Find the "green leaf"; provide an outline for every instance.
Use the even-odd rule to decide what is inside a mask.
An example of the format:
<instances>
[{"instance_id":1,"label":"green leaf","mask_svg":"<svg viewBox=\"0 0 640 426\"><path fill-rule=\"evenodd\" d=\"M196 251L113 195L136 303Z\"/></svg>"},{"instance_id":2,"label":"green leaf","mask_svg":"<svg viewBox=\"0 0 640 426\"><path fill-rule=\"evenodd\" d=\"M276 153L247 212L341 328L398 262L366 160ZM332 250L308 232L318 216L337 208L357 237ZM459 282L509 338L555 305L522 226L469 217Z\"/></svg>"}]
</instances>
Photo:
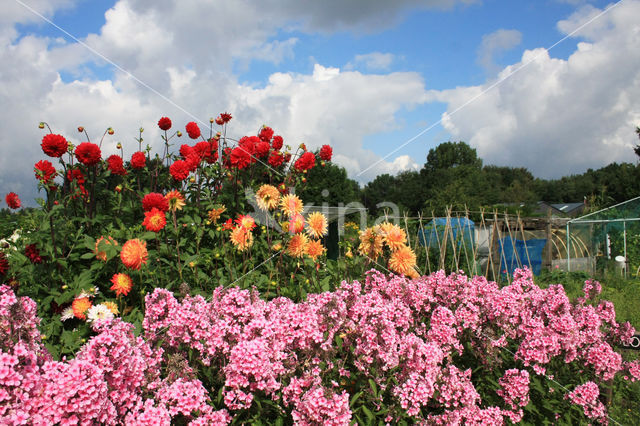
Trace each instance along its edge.
<instances>
[{"instance_id":1,"label":"green leaf","mask_svg":"<svg viewBox=\"0 0 640 426\"><path fill-rule=\"evenodd\" d=\"M369 424L370 423L374 420L375 416L373 414L367 407L363 405L362 408L362 410L369 420Z\"/></svg>"},{"instance_id":2,"label":"green leaf","mask_svg":"<svg viewBox=\"0 0 640 426\"><path fill-rule=\"evenodd\" d=\"M85 260L95 258L96 254L92 252L88 252L90 253L86 253L80 256L80 258Z\"/></svg>"},{"instance_id":3,"label":"green leaf","mask_svg":"<svg viewBox=\"0 0 640 426\"><path fill-rule=\"evenodd\" d=\"M362 394L364 392L360 391L353 395L350 401L350 407L353 407L355 403Z\"/></svg>"},{"instance_id":4,"label":"green leaf","mask_svg":"<svg viewBox=\"0 0 640 426\"><path fill-rule=\"evenodd\" d=\"M368 380L370 387L372 390L374 396L377 397L378 395L377 387L375 382L373 379L369 378Z\"/></svg>"}]
</instances>

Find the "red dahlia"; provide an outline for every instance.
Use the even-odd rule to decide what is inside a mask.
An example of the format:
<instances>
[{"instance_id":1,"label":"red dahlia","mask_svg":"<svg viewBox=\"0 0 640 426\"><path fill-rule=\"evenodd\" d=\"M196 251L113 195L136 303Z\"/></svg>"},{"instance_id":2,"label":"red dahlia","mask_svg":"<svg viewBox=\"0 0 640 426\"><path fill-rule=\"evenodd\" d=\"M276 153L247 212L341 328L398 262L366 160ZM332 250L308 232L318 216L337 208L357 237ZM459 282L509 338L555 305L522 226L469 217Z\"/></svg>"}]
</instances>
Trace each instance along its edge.
<instances>
[{"instance_id":1,"label":"red dahlia","mask_svg":"<svg viewBox=\"0 0 640 426\"><path fill-rule=\"evenodd\" d=\"M265 126L263 126L259 133L259 137L262 141L269 142L270 142L272 137L273 137L274 132L272 128Z\"/></svg>"},{"instance_id":2,"label":"red dahlia","mask_svg":"<svg viewBox=\"0 0 640 426\"><path fill-rule=\"evenodd\" d=\"M194 148L187 144L182 144L179 150L180 154L183 159L185 159L192 153L193 149Z\"/></svg>"},{"instance_id":3,"label":"red dahlia","mask_svg":"<svg viewBox=\"0 0 640 426\"><path fill-rule=\"evenodd\" d=\"M139 151L133 154L130 161L131 165L134 169L141 169L145 167L146 163L146 156L143 152Z\"/></svg>"},{"instance_id":4,"label":"red dahlia","mask_svg":"<svg viewBox=\"0 0 640 426\"><path fill-rule=\"evenodd\" d=\"M271 166L275 167L279 167L283 163L284 159L283 155L279 152L277 151L273 151L270 156L268 161Z\"/></svg>"},{"instance_id":5,"label":"red dahlia","mask_svg":"<svg viewBox=\"0 0 640 426\"><path fill-rule=\"evenodd\" d=\"M283 138L279 135L277 135L273 137L272 144L272 148L275 150L279 150L282 148L283 144Z\"/></svg>"},{"instance_id":6,"label":"red dahlia","mask_svg":"<svg viewBox=\"0 0 640 426\"><path fill-rule=\"evenodd\" d=\"M126 175L127 173L123 165L123 161L121 157L117 155L111 155L107 160L108 165L108 169L110 170L112 174L117 175Z\"/></svg>"},{"instance_id":7,"label":"red dahlia","mask_svg":"<svg viewBox=\"0 0 640 426\"><path fill-rule=\"evenodd\" d=\"M188 155L184 161L189 171L192 172L196 171L201 161L201 159L196 152L192 152L192 153Z\"/></svg>"},{"instance_id":8,"label":"red dahlia","mask_svg":"<svg viewBox=\"0 0 640 426\"><path fill-rule=\"evenodd\" d=\"M188 134L191 139L196 139L200 137L201 136L201 132L198 126L195 122L188 122L185 128Z\"/></svg>"},{"instance_id":9,"label":"red dahlia","mask_svg":"<svg viewBox=\"0 0 640 426\"><path fill-rule=\"evenodd\" d=\"M247 150L240 146L238 146L231 151L230 156L230 161L232 166L239 169L243 169L247 167L251 162L251 157Z\"/></svg>"},{"instance_id":10,"label":"red dahlia","mask_svg":"<svg viewBox=\"0 0 640 426\"><path fill-rule=\"evenodd\" d=\"M162 130L166 131L170 129L172 125L172 124L171 120L167 117L163 117L159 119L158 124L159 128Z\"/></svg>"},{"instance_id":11,"label":"red dahlia","mask_svg":"<svg viewBox=\"0 0 640 426\"><path fill-rule=\"evenodd\" d=\"M326 161L330 161L332 157L332 150L331 146L327 145L323 145L320 150L319 155L321 159Z\"/></svg>"},{"instance_id":12,"label":"red dahlia","mask_svg":"<svg viewBox=\"0 0 640 426\"><path fill-rule=\"evenodd\" d=\"M41 160L36 163L34 167L35 177L42 183L46 185L52 183L57 173L56 169L53 167L52 163L47 160Z\"/></svg>"},{"instance_id":13,"label":"red dahlia","mask_svg":"<svg viewBox=\"0 0 640 426\"><path fill-rule=\"evenodd\" d=\"M18 196L18 195L13 192L11 192L6 195L5 200L8 206L12 209L17 209L21 207L21 202Z\"/></svg>"},{"instance_id":14,"label":"red dahlia","mask_svg":"<svg viewBox=\"0 0 640 426\"><path fill-rule=\"evenodd\" d=\"M217 151L218 147L217 142L213 139L208 140L210 141L204 142L200 142L196 144L193 148L194 152L196 152L200 158L205 160L210 164L217 160Z\"/></svg>"},{"instance_id":15,"label":"red dahlia","mask_svg":"<svg viewBox=\"0 0 640 426\"><path fill-rule=\"evenodd\" d=\"M75 152L76 157L79 162L87 166L92 166L96 164L100 161L101 157L101 152L99 146L90 142L83 142L76 147Z\"/></svg>"},{"instance_id":16,"label":"red dahlia","mask_svg":"<svg viewBox=\"0 0 640 426\"><path fill-rule=\"evenodd\" d=\"M255 153L258 158L261 158L267 155L269 151L270 147L268 142L262 141L258 143L257 143L255 147Z\"/></svg>"},{"instance_id":17,"label":"red dahlia","mask_svg":"<svg viewBox=\"0 0 640 426\"><path fill-rule=\"evenodd\" d=\"M143 226L149 231L158 232L164 228L166 224L166 216L165 212L158 209L154 207L149 211L145 211L145 218L143 222Z\"/></svg>"},{"instance_id":18,"label":"red dahlia","mask_svg":"<svg viewBox=\"0 0 640 426\"><path fill-rule=\"evenodd\" d=\"M68 144L64 137L60 135L54 134L48 134L43 137L41 145L44 153L51 157L60 157L67 152L68 148Z\"/></svg>"},{"instance_id":19,"label":"red dahlia","mask_svg":"<svg viewBox=\"0 0 640 426\"><path fill-rule=\"evenodd\" d=\"M152 192L152 193L147 194L143 197L142 202L142 206L144 211L150 211L155 208L165 213L169 208L168 202L166 198L161 194Z\"/></svg>"},{"instance_id":20,"label":"red dahlia","mask_svg":"<svg viewBox=\"0 0 640 426\"><path fill-rule=\"evenodd\" d=\"M220 114L220 117L224 123L226 123L230 121L232 117L230 113L225 112Z\"/></svg>"},{"instance_id":21,"label":"red dahlia","mask_svg":"<svg viewBox=\"0 0 640 426\"><path fill-rule=\"evenodd\" d=\"M182 160L176 160L170 167L170 173L175 180L181 181L187 178L189 174L189 170L188 166L186 162Z\"/></svg>"},{"instance_id":22,"label":"red dahlia","mask_svg":"<svg viewBox=\"0 0 640 426\"><path fill-rule=\"evenodd\" d=\"M301 155L295 163L294 166L298 171L308 170L312 169L315 165L315 155L310 152L306 152Z\"/></svg>"}]
</instances>

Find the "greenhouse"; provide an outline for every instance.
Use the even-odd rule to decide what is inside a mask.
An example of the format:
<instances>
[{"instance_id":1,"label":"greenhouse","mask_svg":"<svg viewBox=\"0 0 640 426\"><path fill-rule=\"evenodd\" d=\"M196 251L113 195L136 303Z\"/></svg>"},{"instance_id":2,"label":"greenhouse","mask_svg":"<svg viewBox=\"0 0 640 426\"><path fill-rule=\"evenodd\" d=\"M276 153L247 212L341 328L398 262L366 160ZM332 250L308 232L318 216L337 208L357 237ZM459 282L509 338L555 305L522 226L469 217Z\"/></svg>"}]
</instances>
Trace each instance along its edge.
<instances>
[{"instance_id":1,"label":"greenhouse","mask_svg":"<svg viewBox=\"0 0 640 426\"><path fill-rule=\"evenodd\" d=\"M637 276L640 266L640 196L632 199L569 221L567 225L567 271L574 271L582 270L592 272L605 269L609 265L616 265L626 277L631 274Z\"/></svg>"}]
</instances>

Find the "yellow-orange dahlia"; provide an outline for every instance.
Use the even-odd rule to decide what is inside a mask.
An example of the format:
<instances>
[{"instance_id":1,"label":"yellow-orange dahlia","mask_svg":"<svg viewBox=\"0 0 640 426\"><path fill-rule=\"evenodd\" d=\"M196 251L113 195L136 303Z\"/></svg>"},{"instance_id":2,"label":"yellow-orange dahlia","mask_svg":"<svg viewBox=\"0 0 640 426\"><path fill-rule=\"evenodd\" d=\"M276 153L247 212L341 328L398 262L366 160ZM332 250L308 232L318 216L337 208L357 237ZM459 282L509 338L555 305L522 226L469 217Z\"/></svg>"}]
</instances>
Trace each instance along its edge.
<instances>
[{"instance_id":1,"label":"yellow-orange dahlia","mask_svg":"<svg viewBox=\"0 0 640 426\"><path fill-rule=\"evenodd\" d=\"M251 247L253 243L253 235L251 231L241 226L233 227L230 238L235 247L240 251L244 251Z\"/></svg>"},{"instance_id":2,"label":"yellow-orange dahlia","mask_svg":"<svg viewBox=\"0 0 640 426\"><path fill-rule=\"evenodd\" d=\"M319 212L314 212L309 214L307 218L307 223L308 225L307 232L311 237L315 238L319 238L326 235L328 223L325 215Z\"/></svg>"},{"instance_id":3,"label":"yellow-orange dahlia","mask_svg":"<svg viewBox=\"0 0 640 426\"><path fill-rule=\"evenodd\" d=\"M383 222L379 227L379 232L383 239L383 241L389 248L393 252L405 245L407 240L405 231L398 226L394 224L387 222Z\"/></svg>"},{"instance_id":4,"label":"yellow-orange dahlia","mask_svg":"<svg viewBox=\"0 0 640 426\"><path fill-rule=\"evenodd\" d=\"M149 211L145 212L145 218L143 222L143 226L149 231L158 232L164 228L166 224L166 214L162 211L154 207Z\"/></svg>"},{"instance_id":5,"label":"yellow-orange dahlia","mask_svg":"<svg viewBox=\"0 0 640 426\"><path fill-rule=\"evenodd\" d=\"M116 303L112 301L107 301L102 303L110 310L112 314L117 315L119 312L118 308Z\"/></svg>"},{"instance_id":6,"label":"yellow-orange dahlia","mask_svg":"<svg viewBox=\"0 0 640 426\"><path fill-rule=\"evenodd\" d=\"M110 289L116 292L116 296L124 295L128 295L133 285L132 279L126 274L122 273L118 273L113 275L111 281L113 284Z\"/></svg>"},{"instance_id":7,"label":"yellow-orange dahlia","mask_svg":"<svg viewBox=\"0 0 640 426\"><path fill-rule=\"evenodd\" d=\"M416 256L412 249L406 246L403 246L391 254L388 265L391 270L399 274L407 275L411 275L411 270L415 267L416 263Z\"/></svg>"},{"instance_id":8,"label":"yellow-orange dahlia","mask_svg":"<svg viewBox=\"0 0 640 426\"><path fill-rule=\"evenodd\" d=\"M287 194L289 195L283 196L280 200L280 207L283 212L287 216L291 217L302 212L304 208L302 200L298 196L291 194Z\"/></svg>"},{"instance_id":9,"label":"yellow-orange dahlia","mask_svg":"<svg viewBox=\"0 0 640 426\"><path fill-rule=\"evenodd\" d=\"M287 252L290 256L297 257L304 257L306 247L308 240L307 235L300 233L292 236L291 240L290 240L287 248Z\"/></svg>"},{"instance_id":10,"label":"yellow-orange dahlia","mask_svg":"<svg viewBox=\"0 0 640 426\"><path fill-rule=\"evenodd\" d=\"M91 300L87 297L81 297L75 299L72 303L72 307L74 316L79 319L86 319L86 312L91 308L92 304Z\"/></svg>"},{"instance_id":11,"label":"yellow-orange dahlia","mask_svg":"<svg viewBox=\"0 0 640 426\"><path fill-rule=\"evenodd\" d=\"M322 255L326 250L326 249L319 240L315 240L311 239L313 240L309 240L305 247L305 254L315 261L317 257Z\"/></svg>"},{"instance_id":12,"label":"yellow-orange dahlia","mask_svg":"<svg viewBox=\"0 0 640 426\"><path fill-rule=\"evenodd\" d=\"M112 245L116 246L118 245L117 241L110 236L109 235L106 239L104 238L106 237L102 236L96 241L94 253L96 254L96 258L100 260L105 261L107 260L107 255L105 251L99 251L100 244Z\"/></svg>"},{"instance_id":13,"label":"yellow-orange dahlia","mask_svg":"<svg viewBox=\"0 0 640 426\"><path fill-rule=\"evenodd\" d=\"M269 210L273 209L277 207L280 200L280 193L277 188L271 185L265 184L258 189L256 196L256 201L260 209L265 210Z\"/></svg>"},{"instance_id":14,"label":"yellow-orange dahlia","mask_svg":"<svg viewBox=\"0 0 640 426\"><path fill-rule=\"evenodd\" d=\"M186 205L185 198L178 190L172 190L164 196L167 201L169 206L169 209L173 211L180 210Z\"/></svg>"},{"instance_id":15,"label":"yellow-orange dahlia","mask_svg":"<svg viewBox=\"0 0 640 426\"><path fill-rule=\"evenodd\" d=\"M360 239L360 244L358 248L359 253L363 255L371 258L375 260L380 255L382 251L383 241L382 237L375 232L373 228L367 228L366 230L361 232L359 237Z\"/></svg>"},{"instance_id":16,"label":"yellow-orange dahlia","mask_svg":"<svg viewBox=\"0 0 640 426\"><path fill-rule=\"evenodd\" d=\"M130 269L139 270L142 264L146 264L148 259L148 252L146 246L146 242L138 239L130 239L123 246L120 255L122 261L125 266Z\"/></svg>"}]
</instances>

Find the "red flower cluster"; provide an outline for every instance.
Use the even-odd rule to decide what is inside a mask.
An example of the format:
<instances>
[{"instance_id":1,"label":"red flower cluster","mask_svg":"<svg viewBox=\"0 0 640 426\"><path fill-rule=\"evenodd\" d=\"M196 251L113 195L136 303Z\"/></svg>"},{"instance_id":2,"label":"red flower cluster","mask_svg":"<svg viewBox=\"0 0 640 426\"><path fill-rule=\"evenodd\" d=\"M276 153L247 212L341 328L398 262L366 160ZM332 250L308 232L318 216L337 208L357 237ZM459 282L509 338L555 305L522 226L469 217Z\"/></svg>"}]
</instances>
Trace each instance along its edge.
<instances>
[{"instance_id":1,"label":"red flower cluster","mask_svg":"<svg viewBox=\"0 0 640 426\"><path fill-rule=\"evenodd\" d=\"M92 166L100 162L101 156L101 152L99 146L90 142L83 142L76 147L75 152L76 157L79 162L87 166Z\"/></svg>"},{"instance_id":2,"label":"red flower cluster","mask_svg":"<svg viewBox=\"0 0 640 426\"><path fill-rule=\"evenodd\" d=\"M43 152L49 156L58 158L68 151L68 144L64 137L60 135L54 134L48 134L43 137L41 145Z\"/></svg>"},{"instance_id":3,"label":"red flower cluster","mask_svg":"<svg viewBox=\"0 0 640 426\"><path fill-rule=\"evenodd\" d=\"M316 159L314 154L310 152L306 152L300 156L296 161L294 165L295 169L299 171L309 170L313 168L315 164Z\"/></svg>"},{"instance_id":4,"label":"red flower cluster","mask_svg":"<svg viewBox=\"0 0 640 426\"><path fill-rule=\"evenodd\" d=\"M182 160L176 160L170 167L170 173L175 180L181 181L187 178L189 174L189 168L186 162Z\"/></svg>"},{"instance_id":5,"label":"red flower cluster","mask_svg":"<svg viewBox=\"0 0 640 426\"><path fill-rule=\"evenodd\" d=\"M188 134L191 139L196 139L200 137L201 136L201 132L196 122L189 122L185 127L186 130Z\"/></svg>"},{"instance_id":6,"label":"red flower cluster","mask_svg":"<svg viewBox=\"0 0 640 426\"><path fill-rule=\"evenodd\" d=\"M123 161L121 157L117 155L112 155L107 158L108 168L112 174L117 175L126 175L127 173L124 168Z\"/></svg>"},{"instance_id":7,"label":"red flower cluster","mask_svg":"<svg viewBox=\"0 0 640 426\"><path fill-rule=\"evenodd\" d=\"M8 206L12 209L17 209L21 207L21 202L17 194L13 193L15 192L10 192L5 196L5 200Z\"/></svg>"},{"instance_id":8,"label":"red flower cluster","mask_svg":"<svg viewBox=\"0 0 640 426\"><path fill-rule=\"evenodd\" d=\"M146 163L146 157L144 153L140 151L138 151L133 154L130 161L131 165L134 169L141 169L145 167Z\"/></svg>"},{"instance_id":9,"label":"red flower cluster","mask_svg":"<svg viewBox=\"0 0 640 426\"><path fill-rule=\"evenodd\" d=\"M275 150L279 150L282 148L283 144L283 140L282 136L278 135L277 135L273 137L272 144L272 148Z\"/></svg>"},{"instance_id":10,"label":"red flower cluster","mask_svg":"<svg viewBox=\"0 0 640 426\"><path fill-rule=\"evenodd\" d=\"M159 128L162 130L166 131L170 129L172 125L172 124L171 120L167 117L163 117L159 119L158 124Z\"/></svg>"},{"instance_id":11,"label":"red flower cluster","mask_svg":"<svg viewBox=\"0 0 640 426\"><path fill-rule=\"evenodd\" d=\"M269 143L264 141L259 141L255 146L255 151L256 157L261 158L265 156L269 153L270 147Z\"/></svg>"},{"instance_id":12,"label":"red flower cluster","mask_svg":"<svg viewBox=\"0 0 640 426\"><path fill-rule=\"evenodd\" d=\"M148 194L143 197L142 202L142 206L144 211L150 211L155 208L165 213L169 208L168 202L166 198L162 194L153 192Z\"/></svg>"},{"instance_id":13,"label":"red flower cluster","mask_svg":"<svg viewBox=\"0 0 640 426\"><path fill-rule=\"evenodd\" d=\"M326 161L330 161L332 157L332 150L331 146L327 145L323 145L320 150L319 155L321 159Z\"/></svg>"},{"instance_id":14,"label":"red flower cluster","mask_svg":"<svg viewBox=\"0 0 640 426\"><path fill-rule=\"evenodd\" d=\"M229 122L232 118L232 115L226 112L220 114L220 117L224 123L225 123Z\"/></svg>"},{"instance_id":15,"label":"red flower cluster","mask_svg":"<svg viewBox=\"0 0 640 426\"><path fill-rule=\"evenodd\" d=\"M29 258L31 262L35 264L39 264L43 262L43 258L40 255L39 251L36 246L35 244L27 244L25 247L25 256Z\"/></svg>"},{"instance_id":16,"label":"red flower cluster","mask_svg":"<svg viewBox=\"0 0 640 426\"><path fill-rule=\"evenodd\" d=\"M53 167L52 163L47 160L41 160L35 164L34 168L35 176L42 184L47 185L51 185L57 173L56 169Z\"/></svg>"}]
</instances>

